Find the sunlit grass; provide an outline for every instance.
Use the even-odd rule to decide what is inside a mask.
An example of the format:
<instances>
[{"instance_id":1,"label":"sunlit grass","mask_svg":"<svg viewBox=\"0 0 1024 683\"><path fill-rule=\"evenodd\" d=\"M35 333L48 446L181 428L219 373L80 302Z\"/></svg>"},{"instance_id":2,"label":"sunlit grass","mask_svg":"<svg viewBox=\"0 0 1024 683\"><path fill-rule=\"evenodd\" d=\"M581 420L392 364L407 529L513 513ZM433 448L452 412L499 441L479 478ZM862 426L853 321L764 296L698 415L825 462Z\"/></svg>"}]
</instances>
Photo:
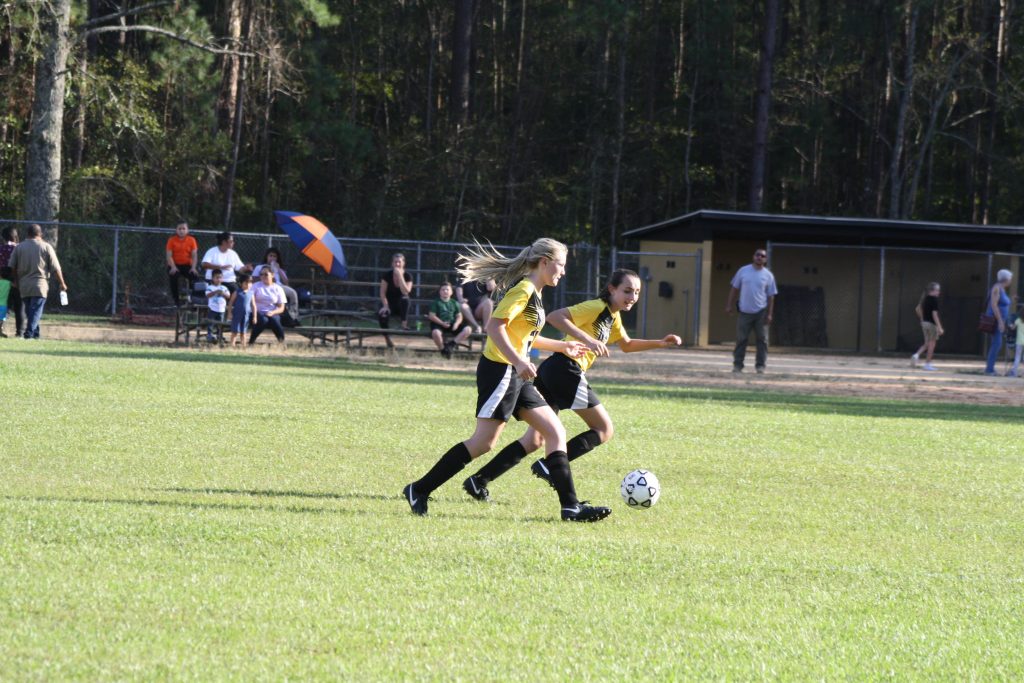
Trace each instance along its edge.
<instances>
[{"instance_id":1,"label":"sunlit grass","mask_svg":"<svg viewBox=\"0 0 1024 683\"><path fill-rule=\"evenodd\" d=\"M470 364L457 371L415 371L316 359L20 341L0 345L0 362L9 427L0 442L0 679L376 679L425 678L583 680L703 678L1020 678L1023 674L1024 476L1018 445L1024 437L1019 410L595 383L617 424L616 439L573 464L580 496L615 508L608 521L582 526L558 522L555 495L522 466L491 485L494 504L473 503L459 488L462 475L436 492L428 519L411 516L398 491L471 430L474 391ZM618 480L635 466L653 469L665 488L659 505L647 512L629 511L617 496ZM581 429L578 418L566 415L570 436ZM513 422L505 441L522 432Z\"/></svg>"}]
</instances>

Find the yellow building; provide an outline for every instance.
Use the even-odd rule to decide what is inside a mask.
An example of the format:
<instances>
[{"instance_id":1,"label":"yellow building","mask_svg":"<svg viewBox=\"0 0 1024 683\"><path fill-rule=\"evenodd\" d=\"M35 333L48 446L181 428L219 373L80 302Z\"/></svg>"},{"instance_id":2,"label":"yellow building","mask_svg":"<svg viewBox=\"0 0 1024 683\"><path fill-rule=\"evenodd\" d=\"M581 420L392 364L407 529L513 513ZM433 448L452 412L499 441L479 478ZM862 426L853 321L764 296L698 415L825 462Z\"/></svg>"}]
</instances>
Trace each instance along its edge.
<instances>
[{"instance_id":1,"label":"yellow building","mask_svg":"<svg viewBox=\"0 0 1024 683\"><path fill-rule=\"evenodd\" d=\"M734 341L735 320L725 312L732 277L740 267L749 263L756 248L769 249L769 269L774 273L779 290L771 333L773 345L865 351L910 351L920 343L920 327L913 311L929 281L942 284L940 311L946 332L940 347L947 353L980 353L984 340L976 331L977 318L997 269L1006 268L1020 275L1020 255L1024 250L1024 228L1008 226L983 226L912 221L760 214L719 211L700 211L625 232L622 237L638 244L636 251L620 251L619 264L637 268L647 281L648 297L640 315L649 337L684 328L689 344L705 345Z\"/></svg>"}]
</instances>

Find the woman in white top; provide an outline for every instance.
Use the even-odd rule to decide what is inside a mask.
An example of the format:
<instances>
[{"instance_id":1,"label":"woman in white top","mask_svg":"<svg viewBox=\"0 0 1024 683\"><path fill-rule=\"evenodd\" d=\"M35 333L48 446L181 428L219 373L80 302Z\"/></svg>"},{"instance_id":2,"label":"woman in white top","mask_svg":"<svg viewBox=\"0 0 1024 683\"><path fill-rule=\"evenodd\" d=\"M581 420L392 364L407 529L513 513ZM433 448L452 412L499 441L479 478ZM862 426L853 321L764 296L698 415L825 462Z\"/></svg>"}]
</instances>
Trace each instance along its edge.
<instances>
[{"instance_id":1,"label":"woman in white top","mask_svg":"<svg viewBox=\"0 0 1024 683\"><path fill-rule=\"evenodd\" d=\"M285 309L286 298L283 289L274 282L274 275L272 269L265 268L260 271L259 281L253 287L253 300L256 311L256 317L249 341L249 345L253 343L264 329L271 328L279 342L284 342L284 332L281 320L281 315Z\"/></svg>"}]
</instances>

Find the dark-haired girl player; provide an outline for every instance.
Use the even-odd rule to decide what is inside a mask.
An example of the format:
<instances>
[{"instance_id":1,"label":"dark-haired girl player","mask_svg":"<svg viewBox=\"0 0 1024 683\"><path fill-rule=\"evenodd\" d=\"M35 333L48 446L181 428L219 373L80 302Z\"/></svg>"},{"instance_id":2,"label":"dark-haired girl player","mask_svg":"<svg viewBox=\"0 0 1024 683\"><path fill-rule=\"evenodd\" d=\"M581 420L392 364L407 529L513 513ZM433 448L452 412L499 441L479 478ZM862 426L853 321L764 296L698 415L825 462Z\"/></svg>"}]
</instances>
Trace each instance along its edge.
<instances>
[{"instance_id":1,"label":"dark-haired girl player","mask_svg":"<svg viewBox=\"0 0 1024 683\"><path fill-rule=\"evenodd\" d=\"M553 354L540 365L534 385L554 411L572 409L583 419L589 428L567 442L567 459L571 462L610 439L614 432L610 416L589 384L585 374L599 356L609 356L608 345L617 344L621 350L628 353L681 345L680 336L670 334L659 340L631 339L622 326L621 312L630 310L639 298L641 283L639 276L631 270L620 269L613 272L605 289L598 298L555 311L549 317L547 321L567 334L565 341L580 341L587 347L586 353L576 358L562 353ZM490 500L487 485L520 462L526 455L540 448L544 436L531 427L520 439L509 444L475 474L464 481L463 487L470 496L479 501ZM531 467L533 473L550 484L553 480L546 460L536 460Z\"/></svg>"},{"instance_id":2,"label":"dark-haired girl player","mask_svg":"<svg viewBox=\"0 0 1024 683\"><path fill-rule=\"evenodd\" d=\"M464 281L485 281L492 278L505 293L485 326L488 338L477 368L476 378L478 394L475 431L469 439L456 444L421 478L407 485L402 492L413 513L426 516L429 495L464 468L471 460L491 450L512 415L525 422L543 439L547 454L543 462L553 488L557 491L561 506L561 519L569 521L596 521L608 516L610 509L582 504L577 498L568 461L564 426L531 382L538 370L529 360L530 346L574 356L584 353L587 347L575 340L559 341L538 336L546 320L540 293L545 286L555 286L565 272L567 248L555 240L541 238L512 258L506 258L494 250L478 246L467 255L460 255L460 273Z\"/></svg>"}]
</instances>

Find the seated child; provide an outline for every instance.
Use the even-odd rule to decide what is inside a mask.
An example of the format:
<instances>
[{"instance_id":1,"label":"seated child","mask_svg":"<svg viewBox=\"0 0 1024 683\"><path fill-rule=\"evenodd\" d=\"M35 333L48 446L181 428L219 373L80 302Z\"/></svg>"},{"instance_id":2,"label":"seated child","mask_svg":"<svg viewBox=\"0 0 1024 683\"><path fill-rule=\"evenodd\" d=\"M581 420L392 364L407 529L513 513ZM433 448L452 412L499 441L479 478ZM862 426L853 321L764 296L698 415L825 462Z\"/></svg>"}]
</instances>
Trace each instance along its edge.
<instances>
[{"instance_id":1,"label":"seated child","mask_svg":"<svg viewBox=\"0 0 1024 683\"><path fill-rule=\"evenodd\" d=\"M13 273L10 267L5 266L0 269L0 338L6 338L8 335L4 332L3 327L8 314L8 299L11 290Z\"/></svg>"},{"instance_id":2,"label":"seated child","mask_svg":"<svg viewBox=\"0 0 1024 683\"><path fill-rule=\"evenodd\" d=\"M431 336L441 355L446 358L450 358L454 349L458 343L463 343L472 331L471 325L464 324L459 303L452 298L453 290L451 283L445 282L439 286L438 297L432 303L427 317L430 322ZM454 341L450 338L454 334ZM445 336L450 337L445 341Z\"/></svg>"},{"instance_id":3,"label":"seated child","mask_svg":"<svg viewBox=\"0 0 1024 683\"><path fill-rule=\"evenodd\" d=\"M213 269L211 273L211 283L207 285L206 292L206 296L209 310L207 318L211 321L224 322L227 303L230 293L227 287L222 284L223 272L219 269ZM214 327L211 323L208 327L207 342L215 342Z\"/></svg>"},{"instance_id":4,"label":"seated child","mask_svg":"<svg viewBox=\"0 0 1024 683\"><path fill-rule=\"evenodd\" d=\"M233 348L240 341L243 348L247 348L247 339L246 334L249 329L250 322L255 319L255 309L252 288L252 278L247 274L242 274L237 277L237 289L231 296L229 302L231 309L231 332L230 343Z\"/></svg>"}]
</instances>

